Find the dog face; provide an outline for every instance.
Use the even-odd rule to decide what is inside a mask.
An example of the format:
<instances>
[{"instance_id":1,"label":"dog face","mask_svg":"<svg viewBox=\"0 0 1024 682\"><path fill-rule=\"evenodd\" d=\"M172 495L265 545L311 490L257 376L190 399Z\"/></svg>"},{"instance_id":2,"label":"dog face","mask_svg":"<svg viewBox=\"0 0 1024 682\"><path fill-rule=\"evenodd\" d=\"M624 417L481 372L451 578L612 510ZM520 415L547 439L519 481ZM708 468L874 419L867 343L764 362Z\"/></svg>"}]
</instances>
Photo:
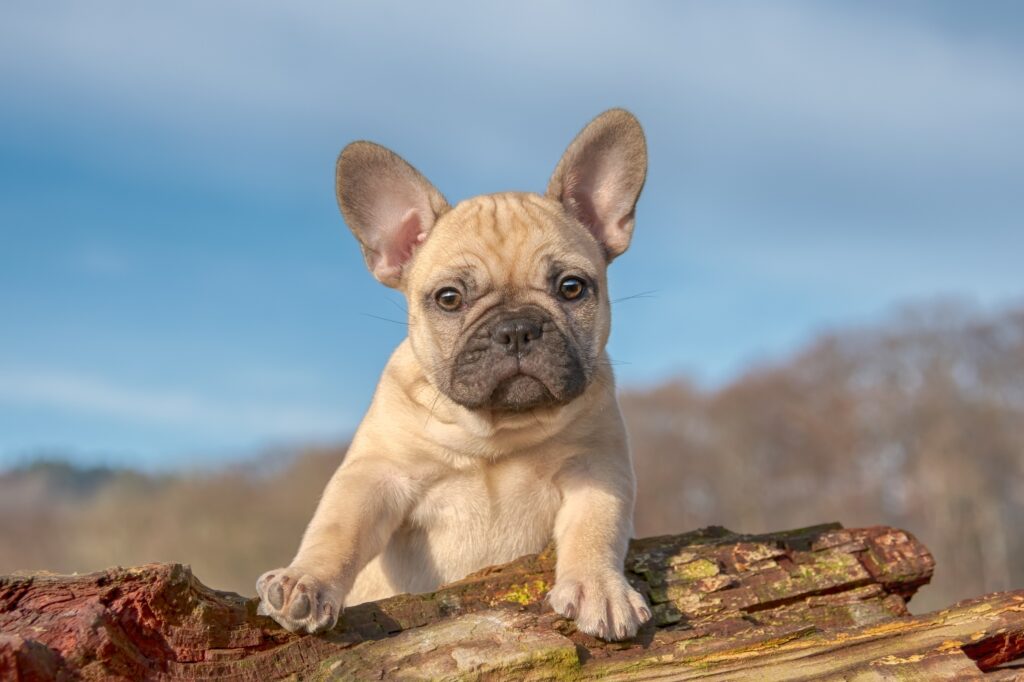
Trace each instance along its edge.
<instances>
[{"instance_id":1,"label":"dog face","mask_svg":"<svg viewBox=\"0 0 1024 682\"><path fill-rule=\"evenodd\" d=\"M413 261L406 284L410 311L410 337L414 350L436 387L464 407L515 411L566 403L586 388L607 339L610 319L605 279L606 257L590 233L569 216L560 203L532 194L501 194L465 200L441 217Z\"/></svg>"},{"instance_id":2,"label":"dog face","mask_svg":"<svg viewBox=\"0 0 1024 682\"><path fill-rule=\"evenodd\" d=\"M562 405L579 396L588 386L602 361L610 326L610 310L605 273L608 263L628 247L633 227L635 207L646 173L646 150L642 131L633 116L619 109L600 115L577 136L557 166L545 196L526 193L505 193L475 197L451 207L424 177L395 154L373 143L355 142L343 151L338 162L338 200L346 220L359 240L371 271L383 283L404 290L409 306L410 338L417 359L435 387L464 408L511 412Z\"/></svg>"}]
</instances>

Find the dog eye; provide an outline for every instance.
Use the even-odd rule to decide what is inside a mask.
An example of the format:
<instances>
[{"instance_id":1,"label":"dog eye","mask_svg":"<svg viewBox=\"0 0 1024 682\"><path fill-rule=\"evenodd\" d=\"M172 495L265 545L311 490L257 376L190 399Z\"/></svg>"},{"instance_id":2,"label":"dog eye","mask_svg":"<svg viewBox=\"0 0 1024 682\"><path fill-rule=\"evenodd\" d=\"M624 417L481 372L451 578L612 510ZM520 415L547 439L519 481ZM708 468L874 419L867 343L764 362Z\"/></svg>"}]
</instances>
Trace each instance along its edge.
<instances>
[{"instance_id":1,"label":"dog eye","mask_svg":"<svg viewBox=\"0 0 1024 682\"><path fill-rule=\"evenodd\" d=\"M561 280L558 287L558 292L561 297L566 300L573 300L579 298L586 290L586 285L585 281L577 277L570 276Z\"/></svg>"},{"instance_id":2,"label":"dog eye","mask_svg":"<svg viewBox=\"0 0 1024 682\"><path fill-rule=\"evenodd\" d=\"M439 307L447 311L455 311L462 305L462 294L456 289L452 287L446 287L439 290L435 295L435 301Z\"/></svg>"}]
</instances>

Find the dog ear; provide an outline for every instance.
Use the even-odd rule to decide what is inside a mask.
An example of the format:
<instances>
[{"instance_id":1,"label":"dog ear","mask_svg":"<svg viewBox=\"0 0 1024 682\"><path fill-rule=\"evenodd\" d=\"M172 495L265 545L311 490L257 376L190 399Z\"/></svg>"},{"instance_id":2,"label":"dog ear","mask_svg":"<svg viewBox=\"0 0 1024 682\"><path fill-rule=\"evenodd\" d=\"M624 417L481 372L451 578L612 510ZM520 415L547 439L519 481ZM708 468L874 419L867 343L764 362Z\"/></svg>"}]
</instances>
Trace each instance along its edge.
<instances>
[{"instance_id":1,"label":"dog ear","mask_svg":"<svg viewBox=\"0 0 1024 682\"><path fill-rule=\"evenodd\" d=\"M629 245L635 222L635 207L645 180L647 164L646 142L641 126L632 114L622 109L612 109L601 114L588 124L570 144L557 166L549 182L546 196L561 202L572 215L588 228L603 247L609 261L624 252Z\"/></svg>"},{"instance_id":2,"label":"dog ear","mask_svg":"<svg viewBox=\"0 0 1024 682\"><path fill-rule=\"evenodd\" d=\"M417 245L424 240L439 216L449 208L442 194L414 168L399 156L386 148L371 142L359 141L347 145L339 156L336 169L336 190L339 206L346 222L360 243L368 268L378 280L387 286L397 288L401 286L404 267L410 260Z\"/></svg>"}]
</instances>

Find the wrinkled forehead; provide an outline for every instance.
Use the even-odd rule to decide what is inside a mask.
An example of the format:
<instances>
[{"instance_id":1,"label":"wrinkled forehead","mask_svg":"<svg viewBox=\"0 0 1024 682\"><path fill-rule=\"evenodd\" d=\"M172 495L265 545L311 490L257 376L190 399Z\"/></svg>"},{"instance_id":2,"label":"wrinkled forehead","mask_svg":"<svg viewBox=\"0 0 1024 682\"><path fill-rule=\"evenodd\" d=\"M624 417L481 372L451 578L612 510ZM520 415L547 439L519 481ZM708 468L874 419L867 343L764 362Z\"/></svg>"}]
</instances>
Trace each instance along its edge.
<instances>
[{"instance_id":1,"label":"wrinkled forehead","mask_svg":"<svg viewBox=\"0 0 1024 682\"><path fill-rule=\"evenodd\" d=\"M480 286L539 286L544 279L561 270L576 270L594 277L599 276L604 262L603 252L589 232L566 214L559 203L535 194L521 193L504 193L480 196L461 202L439 219L414 263L411 280L421 286L468 274Z\"/></svg>"}]
</instances>

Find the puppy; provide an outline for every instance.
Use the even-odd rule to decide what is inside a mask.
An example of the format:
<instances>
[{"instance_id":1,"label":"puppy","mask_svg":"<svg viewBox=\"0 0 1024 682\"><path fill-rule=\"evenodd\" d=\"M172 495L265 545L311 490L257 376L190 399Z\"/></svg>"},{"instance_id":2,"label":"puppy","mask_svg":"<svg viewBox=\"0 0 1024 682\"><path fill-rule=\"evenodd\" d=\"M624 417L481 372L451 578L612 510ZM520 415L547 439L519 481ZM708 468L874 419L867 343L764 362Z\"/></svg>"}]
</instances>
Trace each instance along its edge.
<instances>
[{"instance_id":1,"label":"puppy","mask_svg":"<svg viewBox=\"0 0 1024 682\"><path fill-rule=\"evenodd\" d=\"M353 142L342 151L337 164L337 195L342 214L361 245L369 269L382 284L402 290L408 302L409 334L390 358L366 416L354 436L344 462L331 479L290 566L267 572L258 579L259 610L291 631L318 632L334 627L342 607L406 592L427 592L476 570L542 550L553 537L557 550L556 581L547 598L556 612L575 620L579 630L604 639L628 639L650 616L648 605L623 577L624 556L631 531L636 481L605 347L611 325L606 266L631 243L636 204L646 176L646 143L641 127L631 114L618 108L599 115L573 140L555 169L545 195L509 192L475 197L452 206L417 170L391 151L368 141Z\"/></svg>"}]
</instances>

